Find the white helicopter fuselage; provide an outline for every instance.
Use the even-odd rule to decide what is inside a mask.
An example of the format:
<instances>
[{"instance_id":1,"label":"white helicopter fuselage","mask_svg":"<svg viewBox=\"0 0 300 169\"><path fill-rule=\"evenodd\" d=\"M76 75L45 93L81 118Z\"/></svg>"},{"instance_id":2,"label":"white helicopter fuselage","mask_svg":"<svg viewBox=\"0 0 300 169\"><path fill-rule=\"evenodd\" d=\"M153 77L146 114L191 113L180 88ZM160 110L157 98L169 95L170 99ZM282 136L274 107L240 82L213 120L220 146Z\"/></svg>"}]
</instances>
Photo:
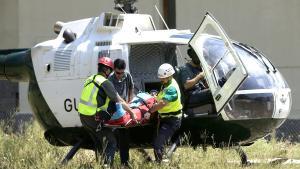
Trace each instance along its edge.
<instances>
[{"instance_id":1,"label":"white helicopter fuselage","mask_svg":"<svg viewBox=\"0 0 300 169\"><path fill-rule=\"evenodd\" d=\"M143 91L159 90L161 85L157 76L157 68L163 63L168 63L178 67L178 57L182 53L177 49L177 45L187 45L194 50L201 63L202 70L205 74L209 94L197 106L189 104L186 100L182 100L184 107L182 125L179 132L183 135L191 132L192 142L196 144L225 145L228 141L242 145L247 145L271 132L285 121L290 112L292 103L291 91L283 76L263 54L255 48L248 45L231 40L217 21L210 13L206 14L198 29L194 34L187 30L156 30L150 15L136 14L121 14L103 13L98 17L64 23L54 29L59 35L54 39L38 44L33 48L10 53L0 56L0 79L15 81L29 81L28 99L31 105L36 118L45 130L45 138L53 145L73 145L78 143L78 138L83 139L82 147L92 149L93 145L86 131L82 127L78 113L78 104L85 79L91 75L97 73L97 63L99 57L106 56L113 59L122 58L127 62L127 69L132 75L136 92ZM151 144L154 122L149 125L130 127L132 143L138 147L146 143ZM176 68L175 79L179 82L182 72ZM199 136L203 134L208 134L205 140ZM186 96L186 93L182 92L182 96Z\"/></svg>"},{"instance_id":2,"label":"white helicopter fuselage","mask_svg":"<svg viewBox=\"0 0 300 169\"><path fill-rule=\"evenodd\" d=\"M169 38L171 35L184 33L184 35L191 32L187 30L180 31L176 30L156 30L152 19L150 15L138 14L123 14L117 15L109 13L103 13L98 17L86 19L65 23L56 39L51 40L38 44L32 48L32 60L36 78L41 91L49 107L60 124L64 127L71 127L82 126L78 114L78 104L84 81L88 76L97 73L97 65L98 57L104 56L108 56L113 59L120 58L124 59L129 66L129 52L131 44L160 43L164 42L168 43L187 44L188 40ZM70 43L66 43L63 34L65 29L69 29L76 33L76 39ZM127 71L130 71L127 65ZM145 66L152 66L145 64Z\"/></svg>"}]
</instances>

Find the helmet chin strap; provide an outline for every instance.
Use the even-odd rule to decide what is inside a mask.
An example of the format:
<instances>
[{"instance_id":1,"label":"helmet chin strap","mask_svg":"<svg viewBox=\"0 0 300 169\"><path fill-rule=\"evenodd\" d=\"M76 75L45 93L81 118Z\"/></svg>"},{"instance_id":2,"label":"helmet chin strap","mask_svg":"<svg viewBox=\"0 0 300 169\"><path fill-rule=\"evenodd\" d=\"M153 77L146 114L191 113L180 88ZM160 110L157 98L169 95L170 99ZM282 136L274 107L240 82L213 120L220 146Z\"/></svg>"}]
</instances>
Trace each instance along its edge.
<instances>
[{"instance_id":1,"label":"helmet chin strap","mask_svg":"<svg viewBox=\"0 0 300 169\"><path fill-rule=\"evenodd\" d=\"M100 72L98 73L104 76L105 76L106 79L110 74L111 72L110 70L110 73L107 73L109 69L104 69Z\"/></svg>"},{"instance_id":2,"label":"helmet chin strap","mask_svg":"<svg viewBox=\"0 0 300 169\"><path fill-rule=\"evenodd\" d=\"M171 76L169 77L168 76L168 81L165 83L161 83L165 86L169 85L172 81L172 78L170 78L171 77L173 76Z\"/></svg>"},{"instance_id":3,"label":"helmet chin strap","mask_svg":"<svg viewBox=\"0 0 300 169\"><path fill-rule=\"evenodd\" d=\"M104 72L107 78L110 74L112 71L109 71L110 73L106 73L108 72L109 69L105 70Z\"/></svg>"}]
</instances>

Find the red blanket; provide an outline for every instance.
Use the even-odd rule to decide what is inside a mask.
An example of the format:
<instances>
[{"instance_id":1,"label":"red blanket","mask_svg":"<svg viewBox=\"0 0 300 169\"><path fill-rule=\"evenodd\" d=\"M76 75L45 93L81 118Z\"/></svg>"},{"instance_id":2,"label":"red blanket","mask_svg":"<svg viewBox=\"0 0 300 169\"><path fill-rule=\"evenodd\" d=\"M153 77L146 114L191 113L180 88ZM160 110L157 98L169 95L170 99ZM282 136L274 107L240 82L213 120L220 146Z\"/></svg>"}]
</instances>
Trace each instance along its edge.
<instances>
[{"instance_id":1,"label":"red blanket","mask_svg":"<svg viewBox=\"0 0 300 169\"><path fill-rule=\"evenodd\" d=\"M122 128L123 127L134 127L138 125L144 125L148 124L153 115L153 114L149 113L149 110L153 105L156 101L157 100L153 97L149 99L148 99L141 103L141 105L136 108L134 108L132 109L136 116L136 121L133 121L131 118L130 113L126 112L125 115L118 119L114 120L110 120L104 123L105 126L112 127Z\"/></svg>"}]
</instances>

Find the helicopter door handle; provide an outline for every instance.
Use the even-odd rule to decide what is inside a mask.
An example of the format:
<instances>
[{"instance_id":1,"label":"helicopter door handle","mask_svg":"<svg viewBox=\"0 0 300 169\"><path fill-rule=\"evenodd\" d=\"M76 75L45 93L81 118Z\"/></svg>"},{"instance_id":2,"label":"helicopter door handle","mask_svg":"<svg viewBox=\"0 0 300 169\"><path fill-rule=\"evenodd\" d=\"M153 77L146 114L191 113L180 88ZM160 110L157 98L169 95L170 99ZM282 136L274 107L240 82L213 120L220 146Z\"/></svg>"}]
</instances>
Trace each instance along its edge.
<instances>
[{"instance_id":1,"label":"helicopter door handle","mask_svg":"<svg viewBox=\"0 0 300 169\"><path fill-rule=\"evenodd\" d=\"M219 101L221 97L221 94L218 94L215 98L215 100Z\"/></svg>"}]
</instances>

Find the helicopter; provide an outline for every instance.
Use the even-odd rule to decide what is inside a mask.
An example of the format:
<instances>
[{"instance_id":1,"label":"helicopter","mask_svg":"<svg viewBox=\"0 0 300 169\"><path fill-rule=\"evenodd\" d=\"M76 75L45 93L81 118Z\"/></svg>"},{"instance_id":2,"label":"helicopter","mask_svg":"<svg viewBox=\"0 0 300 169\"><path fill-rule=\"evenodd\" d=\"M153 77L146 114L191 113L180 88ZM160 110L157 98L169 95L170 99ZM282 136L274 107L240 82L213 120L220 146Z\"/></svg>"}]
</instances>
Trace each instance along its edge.
<instances>
[{"instance_id":1,"label":"helicopter","mask_svg":"<svg viewBox=\"0 0 300 169\"><path fill-rule=\"evenodd\" d=\"M157 30L151 16L146 14L136 14L137 9L131 6L134 4L123 1L123 7L119 6L116 8L124 12L120 14L106 12L96 17L67 22L57 22L54 26L54 31L58 36L54 39L40 43L30 49L11 50L1 51L0 64L0 79L18 82L29 82L28 98L35 117L44 130L45 139L54 146L73 146L62 162L68 162L80 148L89 149L94 149L93 141L83 128L78 115L78 105L83 83L88 76L97 72L97 59L104 56L114 59L121 58L125 60L134 81L136 91L150 91L154 89L159 90L160 83L156 76L158 67L163 63L169 63L175 67L179 67L178 61L182 56L179 47L192 47L199 58L205 77L213 98L212 102L208 104L191 105L184 103L184 108L182 125L173 142L168 154L172 154L180 143L179 138L184 135L190 135L190 144L195 147L203 145L211 145L215 147L221 147L230 145L239 146L251 145L254 141L265 136L281 125L286 119L290 112L292 103L291 90L281 74L264 54L250 45L231 40L217 20L209 12L205 15L197 31L193 33L189 30ZM156 124L152 123L148 125L138 126L129 128L132 148L146 148L151 146L152 138ZM238 149L243 164L247 162L246 154ZM176 69L176 80L180 75L180 69Z\"/></svg>"}]
</instances>

